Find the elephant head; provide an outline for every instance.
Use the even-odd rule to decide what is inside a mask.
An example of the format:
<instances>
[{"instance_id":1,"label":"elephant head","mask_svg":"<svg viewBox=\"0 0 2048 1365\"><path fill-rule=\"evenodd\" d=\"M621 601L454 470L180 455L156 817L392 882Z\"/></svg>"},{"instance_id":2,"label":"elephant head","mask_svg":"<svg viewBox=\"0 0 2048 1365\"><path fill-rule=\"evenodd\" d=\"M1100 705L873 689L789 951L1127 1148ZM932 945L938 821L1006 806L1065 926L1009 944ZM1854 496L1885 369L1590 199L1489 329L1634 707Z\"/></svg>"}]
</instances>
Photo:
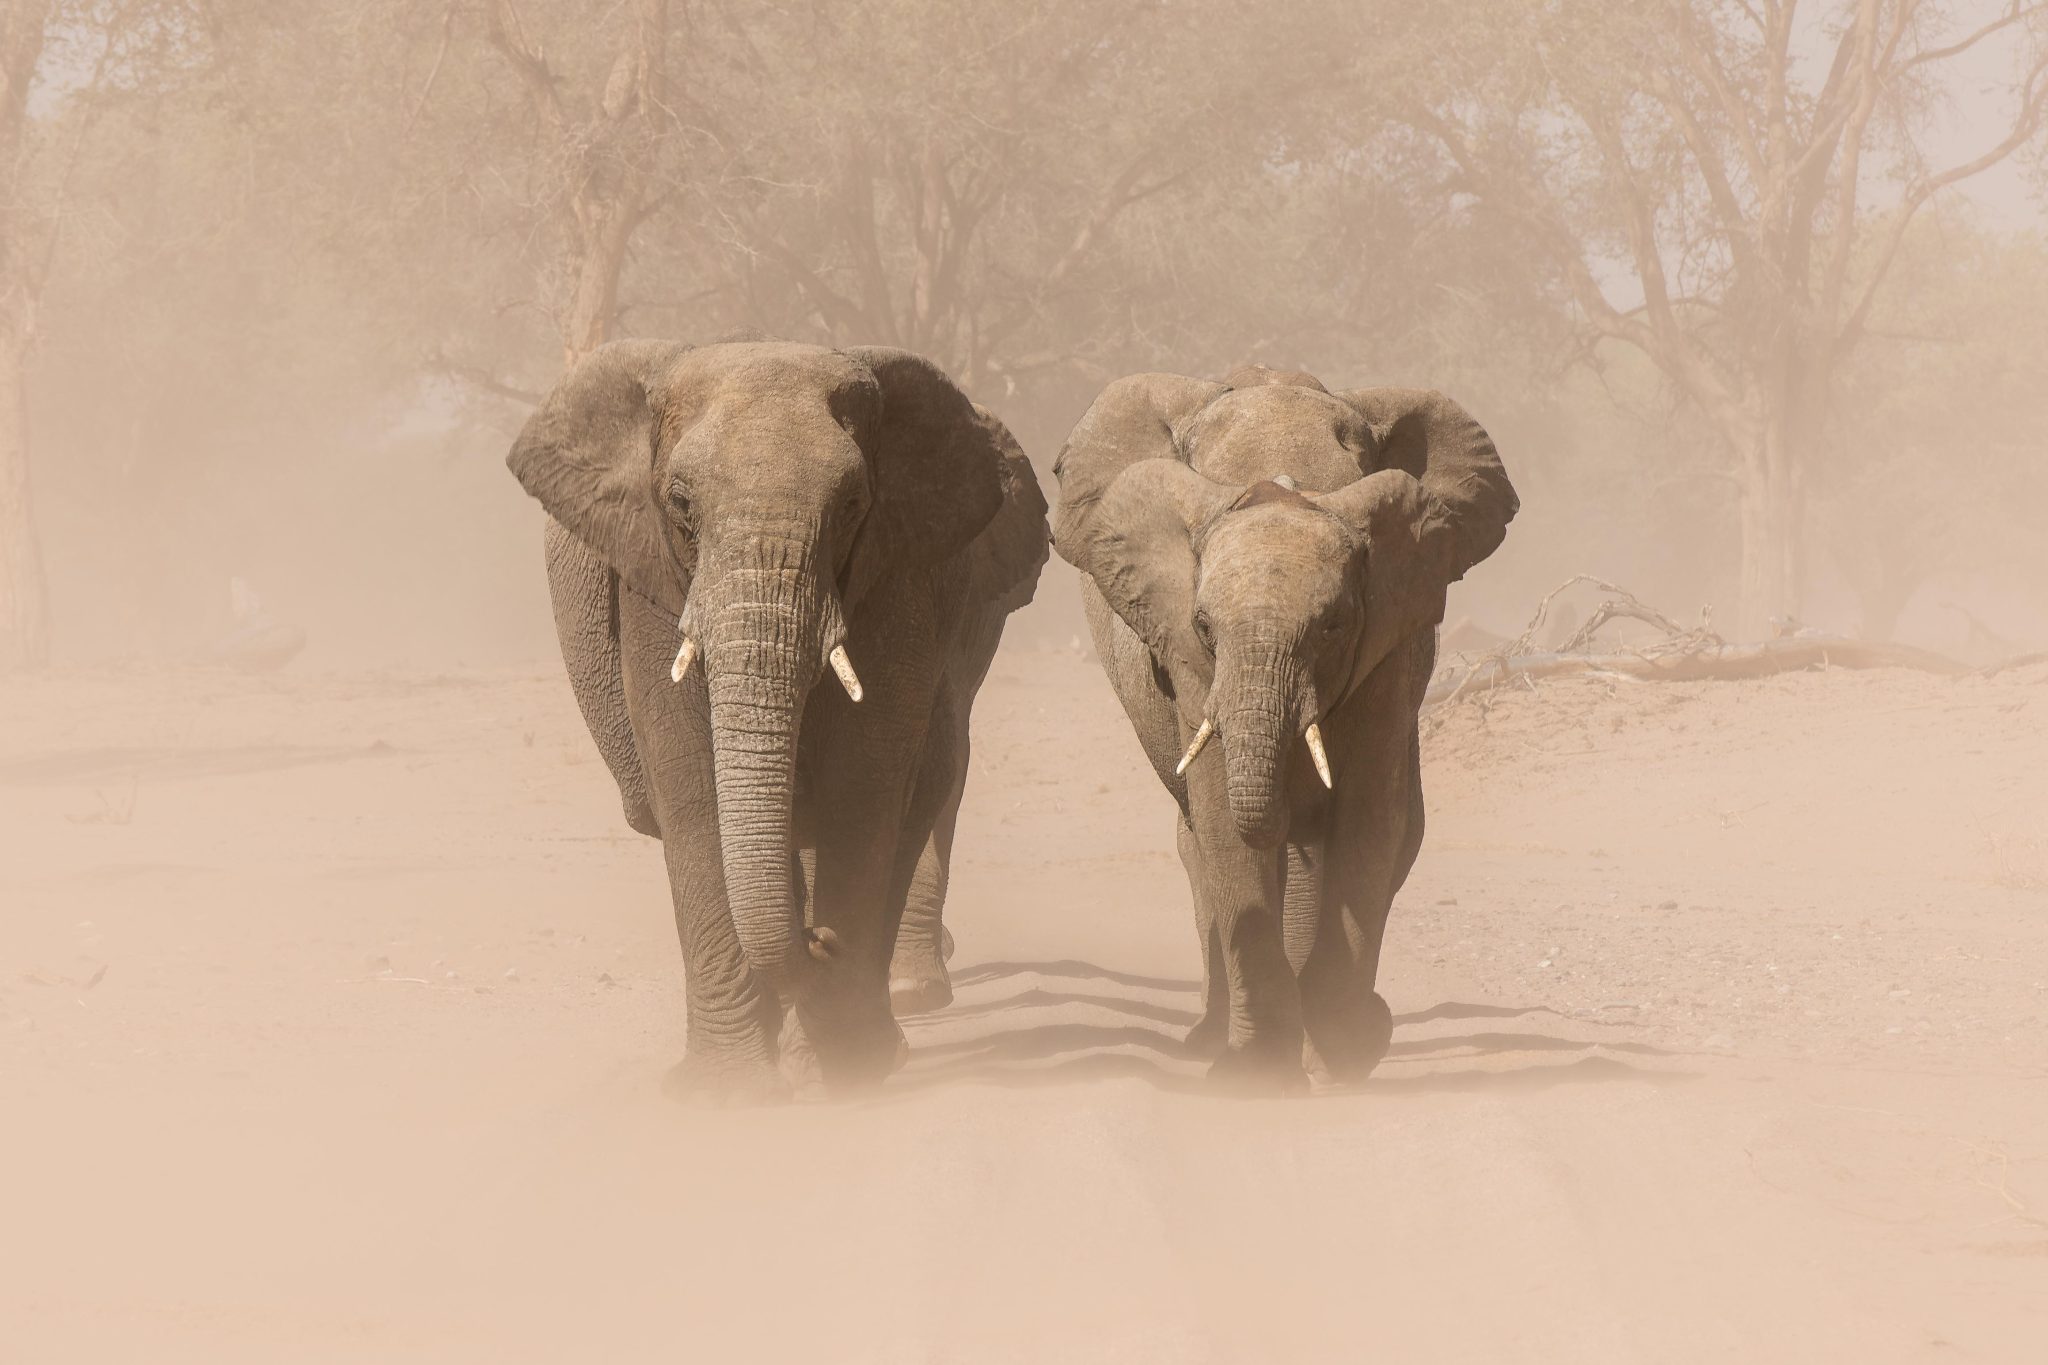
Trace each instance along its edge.
<instances>
[{"instance_id":1,"label":"elephant head","mask_svg":"<svg viewBox=\"0 0 2048 1365\"><path fill-rule=\"evenodd\" d=\"M848 613L896 577L926 570L963 550L1002 504L1000 426L985 419L934 365L907 352L876 348L834 350L773 341L702 346L627 340L602 347L573 368L529 419L507 458L511 471L553 518L610 564L626 585L673 613L679 622L675 682L701 666L711 711L717 807L728 900L749 965L779 989L787 989L807 938L812 956L829 956L830 936L806 936L792 881L793 769L805 701L829 667L854 704L864 696L857 669L887 661L853 659L847 648Z\"/></svg>"},{"instance_id":2,"label":"elephant head","mask_svg":"<svg viewBox=\"0 0 2048 1365\"><path fill-rule=\"evenodd\" d=\"M1131 376L1107 387L1077 426L1055 466L1063 494L1054 540L1060 555L1090 575L1111 608L1145 642L1194 733L1182 769L1218 734L1224 747L1233 824L1248 842L1267 846L1285 836L1286 808L1280 797L1291 756L1305 754L1325 784L1333 782L1319 724L1403 639L1442 620L1447 587L1497 547L1519 505L1491 440L1475 420L1440 393L1408 389L1366 389L1331 395L1305 375L1243 370L1223 384L1159 374Z\"/></svg>"}]
</instances>

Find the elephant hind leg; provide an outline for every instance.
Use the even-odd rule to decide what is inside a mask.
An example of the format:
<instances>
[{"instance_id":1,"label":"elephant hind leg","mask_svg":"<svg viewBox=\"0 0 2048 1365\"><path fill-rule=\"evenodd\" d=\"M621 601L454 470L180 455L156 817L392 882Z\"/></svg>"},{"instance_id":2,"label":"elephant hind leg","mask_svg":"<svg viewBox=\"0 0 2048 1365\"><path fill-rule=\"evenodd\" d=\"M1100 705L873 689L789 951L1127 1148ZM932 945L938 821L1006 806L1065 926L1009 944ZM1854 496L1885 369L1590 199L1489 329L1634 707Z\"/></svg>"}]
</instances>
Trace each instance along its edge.
<instances>
[{"instance_id":1,"label":"elephant hind leg","mask_svg":"<svg viewBox=\"0 0 2048 1365\"><path fill-rule=\"evenodd\" d=\"M619 789L626 822L636 831L658 839L661 834L627 711L621 668L619 580L606 563L551 518L545 532L545 555L554 620L572 689L585 723Z\"/></svg>"}]
</instances>

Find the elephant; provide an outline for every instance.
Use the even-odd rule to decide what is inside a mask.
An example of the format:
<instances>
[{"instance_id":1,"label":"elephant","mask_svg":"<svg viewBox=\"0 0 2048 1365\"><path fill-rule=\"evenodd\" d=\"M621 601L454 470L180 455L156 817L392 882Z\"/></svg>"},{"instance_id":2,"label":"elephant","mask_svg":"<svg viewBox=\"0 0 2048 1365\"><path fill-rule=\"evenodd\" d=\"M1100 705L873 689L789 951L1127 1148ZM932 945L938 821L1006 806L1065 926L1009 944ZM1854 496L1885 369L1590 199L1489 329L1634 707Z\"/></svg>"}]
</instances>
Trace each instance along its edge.
<instances>
[{"instance_id":1,"label":"elephant","mask_svg":"<svg viewBox=\"0 0 2048 1365\"><path fill-rule=\"evenodd\" d=\"M1154 770L1179 807L1176 840L1191 886L1204 969L1204 1010L1186 1040L1214 1080L1258 1088L1343 1085L1368 1075L1388 1049L1393 1019L1376 986L1385 919L1423 840L1419 719L1449 585L1498 548L1519 505L1494 444L1476 420L1439 392L1377 387L1332 393L1310 374L1248 365L1217 382L1164 373L1131 375L1105 387L1071 433L1054 467L1060 493L1053 548L1082 572L1084 607L1099 658Z\"/></svg>"},{"instance_id":2,"label":"elephant","mask_svg":"<svg viewBox=\"0 0 2048 1365\"><path fill-rule=\"evenodd\" d=\"M903 350L751 340L697 346L651 339L610 342L574 365L526 422L506 458L513 475L547 513L546 563L560 646L581 713L620 791L628 825L661 840L685 965L687 1038L671 1084L689 1099L722 1104L818 1097L877 1082L902 1061L903 1036L892 1014L948 1001L941 917L954 826L967 774L969 713L1010 613L1030 600L1050 546L1045 502L1029 462L1001 422L972 403L931 361Z\"/></svg>"}]
</instances>

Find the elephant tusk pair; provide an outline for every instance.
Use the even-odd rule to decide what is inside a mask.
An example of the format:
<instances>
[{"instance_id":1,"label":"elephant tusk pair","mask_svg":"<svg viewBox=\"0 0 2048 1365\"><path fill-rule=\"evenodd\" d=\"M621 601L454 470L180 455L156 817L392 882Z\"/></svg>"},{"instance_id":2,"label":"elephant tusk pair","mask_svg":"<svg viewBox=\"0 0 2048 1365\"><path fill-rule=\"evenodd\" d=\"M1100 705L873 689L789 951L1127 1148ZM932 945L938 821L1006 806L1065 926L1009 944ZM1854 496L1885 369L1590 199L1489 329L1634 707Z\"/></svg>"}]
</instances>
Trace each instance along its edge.
<instances>
[{"instance_id":1,"label":"elephant tusk pair","mask_svg":"<svg viewBox=\"0 0 2048 1365\"><path fill-rule=\"evenodd\" d=\"M1312 723L1307 729L1305 737L1316 771L1326 789L1334 789L1333 779L1319 724ZM1215 732L1213 722L1205 717L1175 769L1176 776L1184 775L1189 766L1199 755Z\"/></svg>"},{"instance_id":2,"label":"elephant tusk pair","mask_svg":"<svg viewBox=\"0 0 2048 1365\"><path fill-rule=\"evenodd\" d=\"M852 701L858 703L863 699L863 689L844 646L840 645L833 648L828 657L833 670ZM679 684L687 674L698 652L697 642L685 633L671 668L671 682Z\"/></svg>"}]
</instances>

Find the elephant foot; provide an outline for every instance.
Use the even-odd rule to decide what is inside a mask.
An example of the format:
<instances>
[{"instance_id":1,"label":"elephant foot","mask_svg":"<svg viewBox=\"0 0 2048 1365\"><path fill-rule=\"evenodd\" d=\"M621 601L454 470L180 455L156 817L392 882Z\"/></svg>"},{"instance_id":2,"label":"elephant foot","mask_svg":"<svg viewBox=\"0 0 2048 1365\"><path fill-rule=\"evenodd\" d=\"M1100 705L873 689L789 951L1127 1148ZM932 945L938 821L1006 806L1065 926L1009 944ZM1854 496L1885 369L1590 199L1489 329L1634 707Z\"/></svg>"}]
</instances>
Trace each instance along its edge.
<instances>
[{"instance_id":1,"label":"elephant foot","mask_svg":"<svg viewBox=\"0 0 2048 1365\"><path fill-rule=\"evenodd\" d=\"M1340 1009L1310 1010L1302 1051L1302 1065L1316 1089L1338 1088L1363 1082L1385 1056L1391 1044L1392 1018L1390 1007L1377 992L1368 992L1362 1000L1349 1001Z\"/></svg>"},{"instance_id":2,"label":"elephant foot","mask_svg":"<svg viewBox=\"0 0 2048 1365\"><path fill-rule=\"evenodd\" d=\"M790 1077L799 1099L820 1099L844 1097L873 1089L907 1062L910 1048L906 1037L893 1018L864 1009L858 1017L822 1016L807 1009L792 1012L783 1032L782 1049L784 1074Z\"/></svg>"},{"instance_id":3,"label":"elephant foot","mask_svg":"<svg viewBox=\"0 0 2048 1365\"><path fill-rule=\"evenodd\" d=\"M823 1065L799 1010L790 1008L786 1013L778 1041L780 1073L786 1080L794 1098L804 1102L822 1102L830 1097Z\"/></svg>"},{"instance_id":4,"label":"elephant foot","mask_svg":"<svg viewBox=\"0 0 2048 1365\"><path fill-rule=\"evenodd\" d=\"M883 1026L866 1029L835 1051L832 1080L835 1094L859 1093L878 1086L907 1063L910 1053L908 1041L901 1028L891 1018Z\"/></svg>"},{"instance_id":5,"label":"elephant foot","mask_svg":"<svg viewBox=\"0 0 2048 1365\"><path fill-rule=\"evenodd\" d=\"M1201 1018L1183 1034L1181 1048L1184 1055L1198 1060L1215 1059L1222 1052L1227 1042L1228 1026L1226 1017L1218 1013L1205 1011Z\"/></svg>"},{"instance_id":6,"label":"elephant foot","mask_svg":"<svg viewBox=\"0 0 2048 1365\"><path fill-rule=\"evenodd\" d=\"M1306 1089L1307 1079L1300 1066L1298 1048L1254 1044L1226 1046L1210 1065L1205 1077L1211 1087L1227 1093L1268 1096L1297 1093Z\"/></svg>"},{"instance_id":7,"label":"elephant foot","mask_svg":"<svg viewBox=\"0 0 2048 1365\"><path fill-rule=\"evenodd\" d=\"M790 1083L773 1062L763 1059L712 1058L697 1053L689 1053L667 1073L663 1088L671 1098L697 1107L720 1108L755 1107L786 1103L794 1096Z\"/></svg>"},{"instance_id":8,"label":"elephant foot","mask_svg":"<svg viewBox=\"0 0 2048 1365\"><path fill-rule=\"evenodd\" d=\"M919 942L899 940L890 968L888 990L892 1015L898 1018L936 1011L951 1003L953 994L945 962L951 953L951 937L942 928L937 939Z\"/></svg>"},{"instance_id":9,"label":"elephant foot","mask_svg":"<svg viewBox=\"0 0 2048 1365\"><path fill-rule=\"evenodd\" d=\"M952 1003L953 993L947 973L941 967L935 974L913 975L891 975L888 985L892 1014L898 1018L937 1011Z\"/></svg>"}]
</instances>

